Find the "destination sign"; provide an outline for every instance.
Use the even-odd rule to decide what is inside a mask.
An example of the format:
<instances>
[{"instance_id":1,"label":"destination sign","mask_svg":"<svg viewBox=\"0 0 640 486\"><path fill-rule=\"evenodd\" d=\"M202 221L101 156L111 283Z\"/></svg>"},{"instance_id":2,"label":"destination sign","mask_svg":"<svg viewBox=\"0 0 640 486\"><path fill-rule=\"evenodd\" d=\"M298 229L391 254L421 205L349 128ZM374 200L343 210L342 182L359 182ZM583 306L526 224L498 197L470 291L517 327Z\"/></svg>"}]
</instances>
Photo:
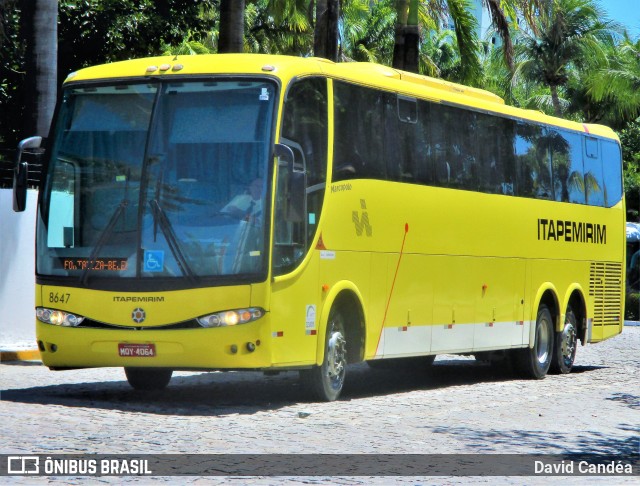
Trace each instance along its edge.
<instances>
[{"instance_id":1,"label":"destination sign","mask_svg":"<svg viewBox=\"0 0 640 486\"><path fill-rule=\"evenodd\" d=\"M77 270L83 271L87 270L92 271L125 271L128 267L128 258L98 258L92 259L81 257L73 257L71 258L60 258L60 267L66 270L72 271Z\"/></svg>"}]
</instances>

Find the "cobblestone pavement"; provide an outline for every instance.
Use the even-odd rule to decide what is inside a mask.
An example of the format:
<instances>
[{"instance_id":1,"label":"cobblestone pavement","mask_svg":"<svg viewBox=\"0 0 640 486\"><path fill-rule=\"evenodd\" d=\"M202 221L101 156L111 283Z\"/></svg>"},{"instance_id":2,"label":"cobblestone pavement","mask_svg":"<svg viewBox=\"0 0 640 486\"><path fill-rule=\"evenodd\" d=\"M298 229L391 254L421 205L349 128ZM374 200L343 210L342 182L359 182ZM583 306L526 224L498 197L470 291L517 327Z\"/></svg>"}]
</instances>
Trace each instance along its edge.
<instances>
[{"instance_id":1,"label":"cobblestone pavement","mask_svg":"<svg viewBox=\"0 0 640 486\"><path fill-rule=\"evenodd\" d=\"M136 392L129 387L120 368L52 372L36 362L0 365L0 420L3 425L0 453L22 454L99 453L201 454L210 453L305 453L528 454L598 453L630 456L640 454L640 363L638 359L640 327L625 327L623 334L600 344L579 347L574 371L568 375L551 375L540 381L518 379L507 371L495 370L466 357L440 356L428 372L374 370L363 364L350 367L342 399L332 403L306 402L295 372L266 377L261 373L214 373L176 372L168 389L158 392ZM170 478L84 478L71 483L93 484L131 482L142 484L150 482L221 484L483 484L546 484L556 478L532 477L418 478L414 477L352 478ZM637 477L593 478L563 478L563 484L637 484ZM28 478L32 481L69 483L69 479Z\"/></svg>"}]
</instances>

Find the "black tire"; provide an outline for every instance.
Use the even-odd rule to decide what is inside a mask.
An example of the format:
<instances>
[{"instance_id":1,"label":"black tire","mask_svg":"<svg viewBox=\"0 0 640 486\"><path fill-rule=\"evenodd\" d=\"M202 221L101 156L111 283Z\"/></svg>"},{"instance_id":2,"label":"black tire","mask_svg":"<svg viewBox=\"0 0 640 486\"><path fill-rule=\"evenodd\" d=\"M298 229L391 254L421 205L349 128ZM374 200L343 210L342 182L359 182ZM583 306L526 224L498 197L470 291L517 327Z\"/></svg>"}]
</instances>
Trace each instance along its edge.
<instances>
[{"instance_id":1,"label":"black tire","mask_svg":"<svg viewBox=\"0 0 640 486\"><path fill-rule=\"evenodd\" d=\"M568 308L565 319L565 322L563 331L555 333L552 362L551 361L550 372L556 374L566 374L570 372L574 363L577 349L578 331L577 320L571 308Z\"/></svg>"},{"instance_id":2,"label":"black tire","mask_svg":"<svg viewBox=\"0 0 640 486\"><path fill-rule=\"evenodd\" d=\"M551 364L553 354L554 326L552 315L546 305L541 304L539 308L535 325L534 344L532 348L526 348L515 350L514 363L519 374L524 377L535 379L541 379L545 377Z\"/></svg>"},{"instance_id":3,"label":"black tire","mask_svg":"<svg viewBox=\"0 0 640 486\"><path fill-rule=\"evenodd\" d=\"M133 389L146 391L155 390L162 390L168 385L171 379L173 371L171 369L157 368L125 368L125 373L128 382Z\"/></svg>"},{"instance_id":4,"label":"black tire","mask_svg":"<svg viewBox=\"0 0 640 486\"><path fill-rule=\"evenodd\" d=\"M322 401L333 401L338 398L343 388L346 374L347 358L347 346L344 319L344 314L339 308L333 307L330 314L325 339L324 356L322 364L311 369L301 371L300 375L303 382L313 398Z\"/></svg>"}]
</instances>

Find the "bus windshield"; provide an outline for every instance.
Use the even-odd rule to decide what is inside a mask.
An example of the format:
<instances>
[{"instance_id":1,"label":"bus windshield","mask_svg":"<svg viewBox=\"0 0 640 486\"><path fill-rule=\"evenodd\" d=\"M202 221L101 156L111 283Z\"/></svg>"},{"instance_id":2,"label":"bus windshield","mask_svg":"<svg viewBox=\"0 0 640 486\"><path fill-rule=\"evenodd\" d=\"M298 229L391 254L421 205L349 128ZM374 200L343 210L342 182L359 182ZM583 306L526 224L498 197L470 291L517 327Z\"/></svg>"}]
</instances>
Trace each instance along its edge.
<instances>
[{"instance_id":1,"label":"bus windshield","mask_svg":"<svg viewBox=\"0 0 640 486\"><path fill-rule=\"evenodd\" d=\"M203 278L257 278L266 275L268 220L265 216L269 157L272 140L276 84L265 80L225 78L221 80L152 82L74 87L65 90L59 112L38 221L38 275L76 277L80 283L99 278L186 279L191 282Z\"/></svg>"}]
</instances>

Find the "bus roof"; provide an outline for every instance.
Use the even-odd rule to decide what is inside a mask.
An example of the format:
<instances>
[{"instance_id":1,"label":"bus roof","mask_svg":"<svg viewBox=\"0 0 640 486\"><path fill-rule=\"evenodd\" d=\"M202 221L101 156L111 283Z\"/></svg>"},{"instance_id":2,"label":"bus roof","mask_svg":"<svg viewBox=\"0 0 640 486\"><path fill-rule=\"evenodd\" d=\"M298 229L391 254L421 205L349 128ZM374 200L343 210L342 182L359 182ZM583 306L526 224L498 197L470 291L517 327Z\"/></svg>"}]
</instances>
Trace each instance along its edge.
<instances>
[{"instance_id":1,"label":"bus roof","mask_svg":"<svg viewBox=\"0 0 640 486\"><path fill-rule=\"evenodd\" d=\"M325 59L263 54L209 54L205 55L171 55L136 59L105 64L82 69L69 75L64 83L105 79L218 74L252 74L269 75L279 78L285 83L296 76L322 74L332 78L346 80L373 87L391 90L400 93L439 102L464 106L517 118L565 128L608 138L618 139L614 131L602 125L583 124L546 115L538 111L522 109L506 105L503 99L488 91L396 69L379 64L362 62L334 63Z\"/></svg>"}]
</instances>

